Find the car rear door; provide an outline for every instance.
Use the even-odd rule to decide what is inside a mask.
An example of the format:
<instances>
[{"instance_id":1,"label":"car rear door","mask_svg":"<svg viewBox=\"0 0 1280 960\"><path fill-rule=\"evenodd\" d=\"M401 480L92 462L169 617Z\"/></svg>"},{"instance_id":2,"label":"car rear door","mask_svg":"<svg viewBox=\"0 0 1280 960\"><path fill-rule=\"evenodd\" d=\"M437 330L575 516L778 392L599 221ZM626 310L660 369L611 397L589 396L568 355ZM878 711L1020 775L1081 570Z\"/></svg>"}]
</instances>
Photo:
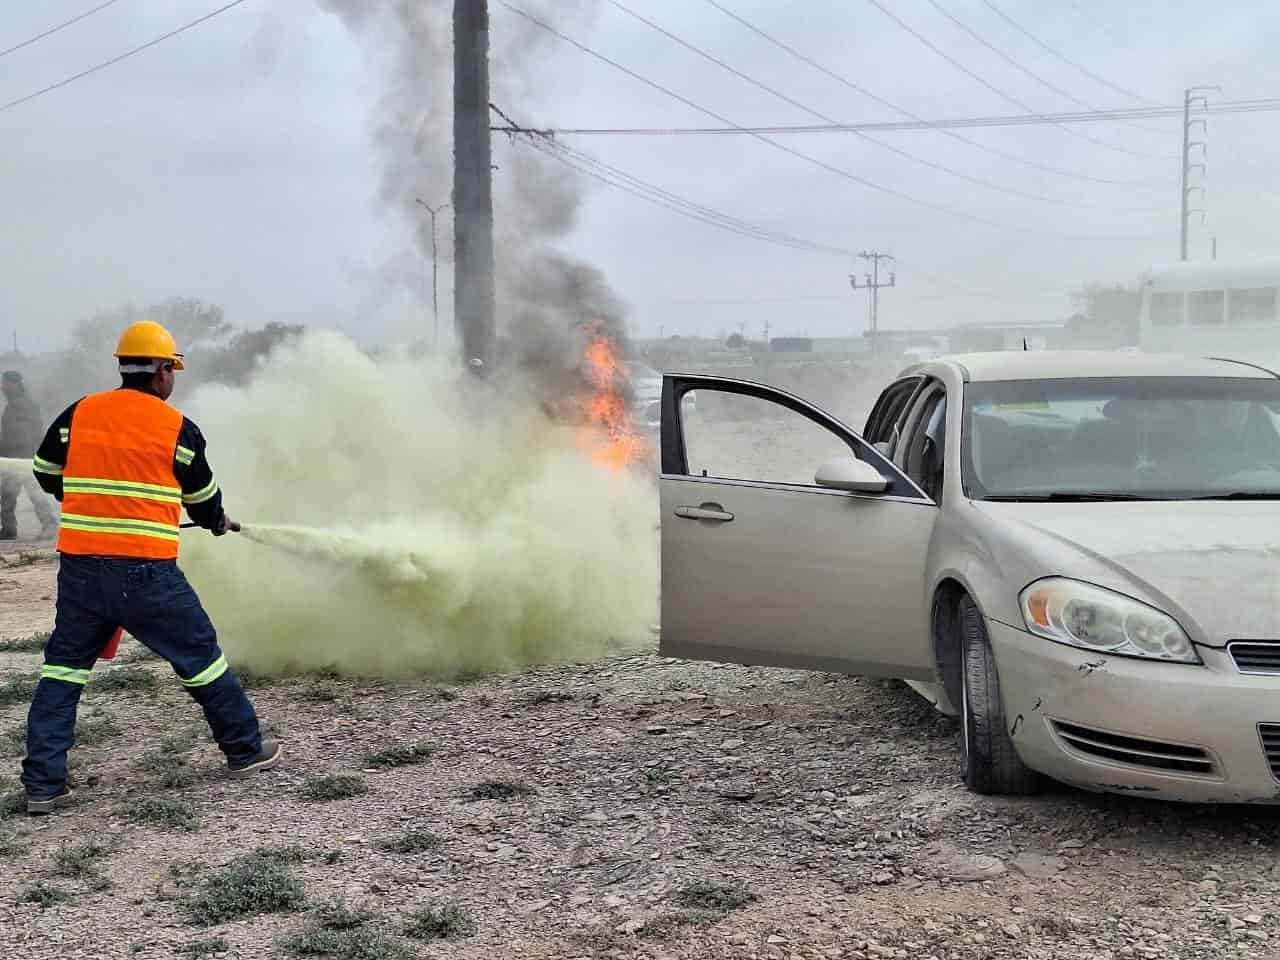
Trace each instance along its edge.
<instances>
[{"instance_id":1,"label":"car rear door","mask_svg":"<svg viewBox=\"0 0 1280 960\"><path fill-rule=\"evenodd\" d=\"M662 621L661 653L670 656L926 680L935 678L923 571L938 509L914 482L845 425L793 395L755 383L711 377L672 375L664 378L661 436ZM826 459L852 456L876 467L888 482L884 493L856 493L816 486L813 475ZM696 395L697 418L681 416L689 395Z\"/></svg>"}]
</instances>

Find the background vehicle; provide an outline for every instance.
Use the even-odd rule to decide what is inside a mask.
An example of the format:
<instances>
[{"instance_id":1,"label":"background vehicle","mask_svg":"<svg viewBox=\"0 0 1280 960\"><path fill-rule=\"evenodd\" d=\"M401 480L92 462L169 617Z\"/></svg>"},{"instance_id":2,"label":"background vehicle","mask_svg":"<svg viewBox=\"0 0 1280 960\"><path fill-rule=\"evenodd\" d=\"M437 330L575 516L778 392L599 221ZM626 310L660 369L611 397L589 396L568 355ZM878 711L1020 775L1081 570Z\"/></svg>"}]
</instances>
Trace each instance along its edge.
<instances>
[{"instance_id":1,"label":"background vehicle","mask_svg":"<svg viewBox=\"0 0 1280 960\"><path fill-rule=\"evenodd\" d=\"M1141 282L1140 346L1146 351L1227 357L1275 365L1280 357L1280 258L1233 262L1184 262L1147 271Z\"/></svg>"},{"instance_id":2,"label":"background vehicle","mask_svg":"<svg viewBox=\"0 0 1280 960\"><path fill-rule=\"evenodd\" d=\"M660 422L660 407L663 379L662 374L643 363L629 361L626 365L633 398L633 411L637 420L647 425L654 426Z\"/></svg>"},{"instance_id":3,"label":"background vehicle","mask_svg":"<svg viewBox=\"0 0 1280 960\"><path fill-rule=\"evenodd\" d=\"M967 785L980 792L1021 793L1034 789L1039 772L1092 790L1136 791L1175 800L1276 802L1280 797L1280 592L1274 558L1280 550L1280 378L1249 364L1146 354L1015 352L951 357L911 368L881 393L861 435L800 398L760 384L711 377L667 376L662 409L662 654L900 678L962 721L962 764ZM706 411L737 403L748 416L684 418L680 403L688 393L718 395Z\"/></svg>"}]
</instances>

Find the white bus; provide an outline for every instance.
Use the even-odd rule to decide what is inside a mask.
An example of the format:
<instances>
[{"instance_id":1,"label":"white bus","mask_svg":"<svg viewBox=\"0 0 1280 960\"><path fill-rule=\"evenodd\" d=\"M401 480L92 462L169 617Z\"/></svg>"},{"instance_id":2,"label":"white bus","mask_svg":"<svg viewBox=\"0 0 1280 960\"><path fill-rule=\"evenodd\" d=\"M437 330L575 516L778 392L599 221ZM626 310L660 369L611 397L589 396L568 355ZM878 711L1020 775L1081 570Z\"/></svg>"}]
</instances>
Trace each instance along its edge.
<instances>
[{"instance_id":1,"label":"white bus","mask_svg":"<svg viewBox=\"0 0 1280 960\"><path fill-rule=\"evenodd\" d=\"M1240 359L1267 364L1280 362L1280 257L1246 262L1185 262L1149 270L1141 279L1140 348L1147 351L1169 352Z\"/></svg>"}]
</instances>

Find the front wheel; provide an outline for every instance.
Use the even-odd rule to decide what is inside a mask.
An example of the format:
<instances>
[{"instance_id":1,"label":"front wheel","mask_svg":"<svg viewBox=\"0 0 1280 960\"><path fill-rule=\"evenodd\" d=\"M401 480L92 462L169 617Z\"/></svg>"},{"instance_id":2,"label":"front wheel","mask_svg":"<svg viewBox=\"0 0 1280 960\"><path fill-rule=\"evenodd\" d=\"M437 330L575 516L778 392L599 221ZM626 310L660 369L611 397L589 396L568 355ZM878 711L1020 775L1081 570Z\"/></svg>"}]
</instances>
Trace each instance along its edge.
<instances>
[{"instance_id":1,"label":"front wheel","mask_svg":"<svg viewBox=\"0 0 1280 960\"><path fill-rule=\"evenodd\" d=\"M971 598L964 596L959 603L959 625L962 650L961 714L962 732L962 772L967 788L979 794L1025 795L1037 792L1040 786L1038 774L1023 764L1015 750L1004 711L995 660L981 613Z\"/></svg>"}]
</instances>

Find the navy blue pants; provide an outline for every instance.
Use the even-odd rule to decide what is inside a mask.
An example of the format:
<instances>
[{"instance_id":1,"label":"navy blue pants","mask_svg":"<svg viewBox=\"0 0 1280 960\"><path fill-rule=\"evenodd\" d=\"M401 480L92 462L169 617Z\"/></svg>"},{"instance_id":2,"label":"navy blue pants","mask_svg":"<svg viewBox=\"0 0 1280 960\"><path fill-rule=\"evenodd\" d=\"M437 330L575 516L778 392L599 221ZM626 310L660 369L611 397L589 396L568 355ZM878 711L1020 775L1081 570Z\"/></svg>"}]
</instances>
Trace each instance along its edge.
<instances>
[{"instance_id":1,"label":"navy blue pants","mask_svg":"<svg viewBox=\"0 0 1280 960\"><path fill-rule=\"evenodd\" d=\"M254 759L262 748L257 716L217 644L216 633L196 594L175 561L142 561L61 555L55 626L45 649L45 662L29 713L27 751L21 778L30 796L40 799L55 795L67 781L67 752L73 744L78 701L94 664L118 625L172 665L181 683L202 708L215 740L233 766Z\"/></svg>"}]
</instances>

